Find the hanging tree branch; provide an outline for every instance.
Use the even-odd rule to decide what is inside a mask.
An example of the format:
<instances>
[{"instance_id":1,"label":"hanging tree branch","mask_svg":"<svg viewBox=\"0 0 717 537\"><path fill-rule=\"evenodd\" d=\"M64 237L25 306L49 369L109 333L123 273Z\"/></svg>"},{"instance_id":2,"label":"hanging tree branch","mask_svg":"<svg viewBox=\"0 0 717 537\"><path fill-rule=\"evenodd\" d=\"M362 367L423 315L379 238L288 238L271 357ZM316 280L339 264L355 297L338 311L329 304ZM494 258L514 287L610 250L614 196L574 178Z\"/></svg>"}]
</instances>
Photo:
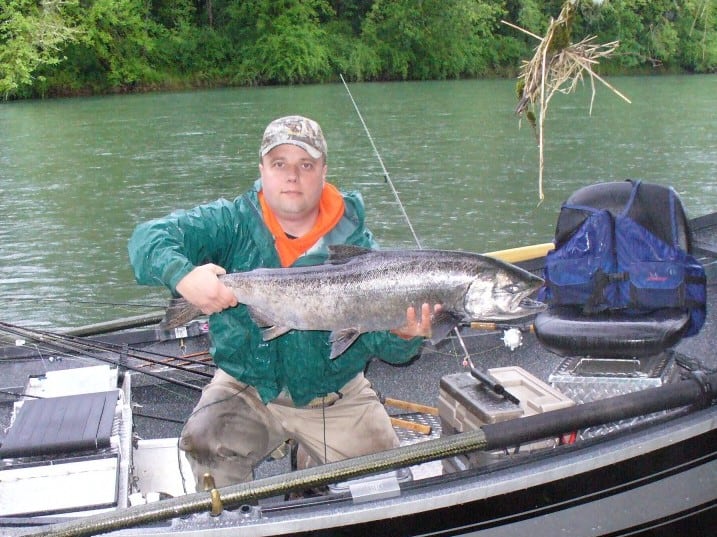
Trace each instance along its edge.
<instances>
[{"instance_id":1,"label":"hanging tree branch","mask_svg":"<svg viewBox=\"0 0 717 537\"><path fill-rule=\"evenodd\" d=\"M598 64L600 58L609 57L619 45L619 40L603 44L594 43L595 36L588 37L576 43L571 42L571 32L576 6L576 0L566 0L557 19L551 19L544 38L506 21L501 22L540 41L531 60L524 63L521 69L517 90L519 102L515 109L516 115L525 117L537 132L539 151L539 200L544 200L543 185L544 151L544 123L550 101L556 93L573 93L586 72L590 78L592 93L590 108L591 114L595 93L595 80L599 81L628 103L629 99L593 71L593 67Z\"/></svg>"}]
</instances>

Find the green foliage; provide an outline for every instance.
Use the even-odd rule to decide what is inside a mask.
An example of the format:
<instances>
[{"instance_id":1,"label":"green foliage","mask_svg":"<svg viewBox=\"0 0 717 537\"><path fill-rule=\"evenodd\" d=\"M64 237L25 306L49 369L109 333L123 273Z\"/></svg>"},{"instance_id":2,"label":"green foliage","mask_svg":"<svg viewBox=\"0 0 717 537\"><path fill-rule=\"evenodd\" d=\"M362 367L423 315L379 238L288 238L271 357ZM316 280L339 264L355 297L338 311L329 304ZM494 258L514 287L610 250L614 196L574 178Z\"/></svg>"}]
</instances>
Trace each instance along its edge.
<instances>
[{"instance_id":1,"label":"green foliage","mask_svg":"<svg viewBox=\"0 0 717 537\"><path fill-rule=\"evenodd\" d=\"M151 18L159 25L170 30L176 28L180 29L187 26L194 25L197 14L197 7L193 1L189 0L156 0L151 2L150 11Z\"/></svg>"},{"instance_id":2,"label":"green foliage","mask_svg":"<svg viewBox=\"0 0 717 537\"><path fill-rule=\"evenodd\" d=\"M694 1L685 1L678 18L674 23L677 30L679 46L676 52L676 60L680 67L693 72L712 73L717 72L717 8L712 0L698 0Z\"/></svg>"},{"instance_id":3,"label":"green foliage","mask_svg":"<svg viewBox=\"0 0 717 537\"><path fill-rule=\"evenodd\" d=\"M440 79L494 75L514 76L523 61L531 56L538 40L501 22L506 20L540 37L566 0L208 0L3 0L0 4L0 93L5 99L62 94L94 93L225 84L296 84L335 80L340 73L352 80ZM712 0L577 0L571 39L575 41L594 34L600 42L621 41L616 55L598 67L609 72L683 71L717 73L717 8Z\"/></svg>"},{"instance_id":4,"label":"green foliage","mask_svg":"<svg viewBox=\"0 0 717 537\"><path fill-rule=\"evenodd\" d=\"M443 79L484 73L490 61L492 48L495 44L494 29L502 12L499 3L462 0L376 0L364 23L362 42L375 51L381 63L380 79Z\"/></svg>"},{"instance_id":5,"label":"green foliage","mask_svg":"<svg viewBox=\"0 0 717 537\"><path fill-rule=\"evenodd\" d=\"M350 30L351 34L356 37L360 37L361 27L366 16L371 9L374 0L330 0L331 4L336 16L335 20L345 24Z\"/></svg>"},{"instance_id":6,"label":"green foliage","mask_svg":"<svg viewBox=\"0 0 717 537\"><path fill-rule=\"evenodd\" d=\"M599 35L601 41L620 40L620 45L615 62L621 69L653 69L684 70L700 72L714 72L717 37L717 20L713 3L709 0L607 0L600 8L596 8L589 2L581 2L580 31L585 35Z\"/></svg>"},{"instance_id":7,"label":"green foliage","mask_svg":"<svg viewBox=\"0 0 717 537\"><path fill-rule=\"evenodd\" d=\"M153 64L161 67L167 78L191 79L193 85L210 85L224 79L226 74L222 66L230 64L232 60L232 42L227 36L212 29L200 30L194 26L183 24L171 32L165 32L157 41L152 54Z\"/></svg>"},{"instance_id":8,"label":"green foliage","mask_svg":"<svg viewBox=\"0 0 717 537\"><path fill-rule=\"evenodd\" d=\"M323 81L328 77L330 52L326 30L319 22L320 18L331 13L331 6L324 0L261 0L236 4L229 9L231 25L239 28L237 34L242 39L238 44L237 54L240 59L233 78L240 83L265 84L288 84Z\"/></svg>"},{"instance_id":9,"label":"green foliage","mask_svg":"<svg viewBox=\"0 0 717 537\"><path fill-rule=\"evenodd\" d=\"M360 81L376 79L379 75L380 69L380 60L373 48L365 44L356 34L349 21L335 21L327 27L328 47L332 52L329 59L331 72L342 75L349 80Z\"/></svg>"},{"instance_id":10,"label":"green foliage","mask_svg":"<svg viewBox=\"0 0 717 537\"><path fill-rule=\"evenodd\" d=\"M99 64L104 71L106 79L110 87L121 88L143 82L147 77L151 78L151 70L147 60L153 49L157 32L156 24L149 17L146 9L147 5L143 0L95 0L89 9L85 10L83 23L85 32L82 43L93 51Z\"/></svg>"},{"instance_id":11,"label":"green foliage","mask_svg":"<svg viewBox=\"0 0 717 537\"><path fill-rule=\"evenodd\" d=\"M76 40L81 34L70 14L73 7L77 5L77 1L46 0L38 3L30 0L7 0L0 13L0 93L6 99L22 92L26 86L30 86L37 81L36 70L46 66L57 66L64 58L62 51L65 45Z\"/></svg>"},{"instance_id":12,"label":"green foliage","mask_svg":"<svg viewBox=\"0 0 717 537\"><path fill-rule=\"evenodd\" d=\"M543 9L541 9L543 2L538 2L534 0L526 0L517 4L513 22L519 26L537 35L543 35L547 28L548 21L545 16Z\"/></svg>"}]
</instances>

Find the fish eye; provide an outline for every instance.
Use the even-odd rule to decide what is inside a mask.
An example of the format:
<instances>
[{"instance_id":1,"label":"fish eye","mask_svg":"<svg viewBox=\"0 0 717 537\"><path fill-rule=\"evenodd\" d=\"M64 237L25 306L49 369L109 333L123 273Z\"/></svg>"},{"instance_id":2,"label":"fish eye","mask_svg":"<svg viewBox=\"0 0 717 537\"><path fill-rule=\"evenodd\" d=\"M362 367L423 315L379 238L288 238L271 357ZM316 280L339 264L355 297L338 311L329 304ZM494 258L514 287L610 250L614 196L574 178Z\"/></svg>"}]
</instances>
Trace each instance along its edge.
<instances>
[{"instance_id":1,"label":"fish eye","mask_svg":"<svg viewBox=\"0 0 717 537\"><path fill-rule=\"evenodd\" d=\"M503 287L503 290L507 293L513 294L516 293L520 292L521 289L519 285L515 283L513 283Z\"/></svg>"}]
</instances>

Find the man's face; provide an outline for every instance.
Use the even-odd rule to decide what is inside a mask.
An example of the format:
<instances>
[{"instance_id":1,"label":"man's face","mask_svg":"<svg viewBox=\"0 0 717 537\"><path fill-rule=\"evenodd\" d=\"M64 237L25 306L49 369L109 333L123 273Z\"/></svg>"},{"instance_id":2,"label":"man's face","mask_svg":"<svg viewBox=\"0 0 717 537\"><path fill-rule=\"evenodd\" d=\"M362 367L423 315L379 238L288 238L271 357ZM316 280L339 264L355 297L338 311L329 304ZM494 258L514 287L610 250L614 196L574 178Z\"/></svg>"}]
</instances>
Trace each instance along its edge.
<instances>
[{"instance_id":1,"label":"man's face","mask_svg":"<svg viewBox=\"0 0 717 537\"><path fill-rule=\"evenodd\" d=\"M292 144L283 144L274 148L263 157L259 166L262 183L262 189L268 206L273 210L280 222L284 220L296 221L316 215L326 176L327 168L323 158L314 159L303 149Z\"/></svg>"}]
</instances>

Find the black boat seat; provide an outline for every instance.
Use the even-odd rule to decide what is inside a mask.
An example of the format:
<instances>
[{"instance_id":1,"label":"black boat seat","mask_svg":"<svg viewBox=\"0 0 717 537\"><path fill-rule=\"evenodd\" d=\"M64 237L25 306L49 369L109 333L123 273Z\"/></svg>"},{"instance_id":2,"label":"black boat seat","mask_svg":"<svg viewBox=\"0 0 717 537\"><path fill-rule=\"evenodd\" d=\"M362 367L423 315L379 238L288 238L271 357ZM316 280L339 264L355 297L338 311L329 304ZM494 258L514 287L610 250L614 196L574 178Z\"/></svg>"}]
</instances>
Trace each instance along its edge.
<instances>
[{"instance_id":1,"label":"black boat seat","mask_svg":"<svg viewBox=\"0 0 717 537\"><path fill-rule=\"evenodd\" d=\"M571 306L553 306L537 315L534 324L535 333L543 347L561 356L586 356L606 358L642 358L658 354L673 346L680 340L689 320L689 314L681 309L660 309L645 315L636 316L617 312L604 312L588 315L583 314L581 307Z\"/></svg>"},{"instance_id":2,"label":"black boat seat","mask_svg":"<svg viewBox=\"0 0 717 537\"><path fill-rule=\"evenodd\" d=\"M665 216L669 210L668 187L661 185L642 182L630 212L630 217L666 242L672 243L672 231L671 224ZM628 203L634 183L627 181L594 184L578 189L566 200L565 204L574 205L584 205L608 210L616 217ZM585 218L585 214L579 211L561 211L556 225L555 242L560 244ZM680 201L676 198L677 232L678 243L683 250L691 252L692 240L686 215Z\"/></svg>"},{"instance_id":3,"label":"black boat seat","mask_svg":"<svg viewBox=\"0 0 717 537\"><path fill-rule=\"evenodd\" d=\"M535 333L540 343L547 349L561 356L633 359L656 355L674 346L686 332L690 318L689 313L683 309L667 308L639 314L608 310L596 313L585 313L584 305L558 305L549 303L547 309L536 316L534 323ZM630 213L631 218L667 242L671 242L671 224L665 217L667 210L665 204L667 187L654 184L642 183ZM632 183L625 181L593 184L579 189L568 198L566 205L582 205L607 209L615 216L620 213L628 202L632 189ZM567 239L585 218L585 214L578 211L562 210L558 219L554 243L559 244ZM677 236L680 247L689 252L691 247L690 231L683 208L677 198Z\"/></svg>"}]
</instances>

